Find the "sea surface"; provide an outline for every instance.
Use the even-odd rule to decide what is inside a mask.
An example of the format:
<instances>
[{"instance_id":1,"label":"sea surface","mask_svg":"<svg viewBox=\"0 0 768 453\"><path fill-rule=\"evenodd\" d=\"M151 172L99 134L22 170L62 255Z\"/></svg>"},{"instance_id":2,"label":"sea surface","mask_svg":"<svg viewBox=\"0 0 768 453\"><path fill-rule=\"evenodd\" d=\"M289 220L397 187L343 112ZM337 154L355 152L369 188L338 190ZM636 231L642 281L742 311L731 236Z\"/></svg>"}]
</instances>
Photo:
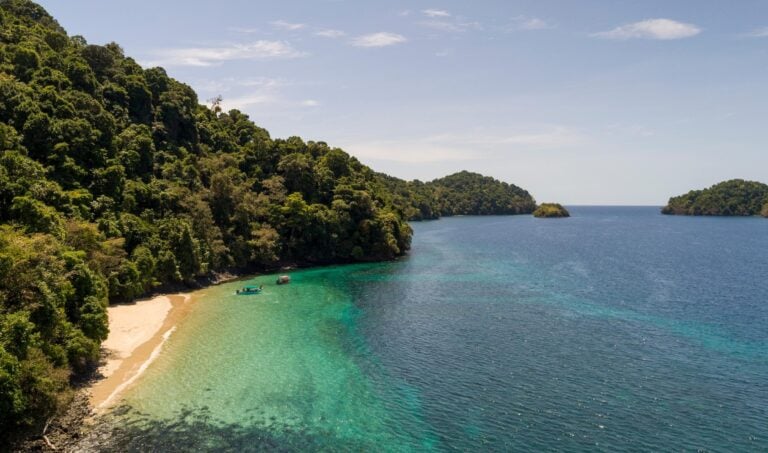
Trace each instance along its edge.
<instances>
[{"instance_id":1,"label":"sea surface","mask_svg":"<svg viewBox=\"0 0 768 453\"><path fill-rule=\"evenodd\" d=\"M108 450L287 451L768 451L768 220L755 218L670 217L651 207L572 207L569 219L536 219L529 216L493 217L459 217L413 224L415 234L411 254L395 262L291 271L292 284L278 287L270 274L203 290L190 314L168 340L161 354L89 441L90 448ZM237 296L234 289L245 284L265 284L263 295Z\"/></svg>"}]
</instances>

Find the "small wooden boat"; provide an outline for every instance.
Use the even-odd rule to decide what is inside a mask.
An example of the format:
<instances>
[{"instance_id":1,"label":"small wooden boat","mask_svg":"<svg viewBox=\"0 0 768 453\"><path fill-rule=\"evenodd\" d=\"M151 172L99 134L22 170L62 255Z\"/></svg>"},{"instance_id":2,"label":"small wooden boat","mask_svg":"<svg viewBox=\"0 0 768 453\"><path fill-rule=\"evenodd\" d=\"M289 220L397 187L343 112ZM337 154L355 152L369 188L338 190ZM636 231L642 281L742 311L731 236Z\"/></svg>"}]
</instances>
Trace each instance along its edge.
<instances>
[{"instance_id":1,"label":"small wooden boat","mask_svg":"<svg viewBox=\"0 0 768 453\"><path fill-rule=\"evenodd\" d=\"M281 285L290 283L291 280L289 275L282 275L277 278L276 284Z\"/></svg>"},{"instance_id":2,"label":"small wooden boat","mask_svg":"<svg viewBox=\"0 0 768 453\"><path fill-rule=\"evenodd\" d=\"M242 295L257 294L261 293L263 289L263 285L257 286L253 285L249 285L242 288L243 289L237 289L235 294Z\"/></svg>"}]
</instances>

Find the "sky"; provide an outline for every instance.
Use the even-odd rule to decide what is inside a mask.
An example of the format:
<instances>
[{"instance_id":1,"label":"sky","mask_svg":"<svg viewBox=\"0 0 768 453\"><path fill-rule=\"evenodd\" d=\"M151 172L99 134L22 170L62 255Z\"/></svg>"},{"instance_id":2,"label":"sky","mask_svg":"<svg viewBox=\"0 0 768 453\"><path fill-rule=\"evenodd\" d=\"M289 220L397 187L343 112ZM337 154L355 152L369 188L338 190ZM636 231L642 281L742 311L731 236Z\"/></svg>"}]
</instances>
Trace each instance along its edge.
<instances>
[{"instance_id":1,"label":"sky","mask_svg":"<svg viewBox=\"0 0 768 453\"><path fill-rule=\"evenodd\" d=\"M464 169L489 175L529 190L539 202L555 201L567 204L664 205L669 197L734 177L768 182L768 2L761 0L582 0L374 1L352 0L211 1L177 0L45 0L40 2L73 35L82 35L92 44L116 42L143 66L164 66L170 75L194 88L202 102L221 94L225 108L238 108L277 138L296 136L340 147L373 168L402 178L429 180Z\"/></svg>"}]
</instances>

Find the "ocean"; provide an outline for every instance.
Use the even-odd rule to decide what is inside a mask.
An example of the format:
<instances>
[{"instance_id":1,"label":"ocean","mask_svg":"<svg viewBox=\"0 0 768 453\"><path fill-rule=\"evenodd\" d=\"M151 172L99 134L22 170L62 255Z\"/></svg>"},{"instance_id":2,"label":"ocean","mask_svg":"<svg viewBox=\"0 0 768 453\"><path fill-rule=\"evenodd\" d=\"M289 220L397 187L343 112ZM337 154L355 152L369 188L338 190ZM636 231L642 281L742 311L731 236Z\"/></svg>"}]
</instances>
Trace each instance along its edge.
<instances>
[{"instance_id":1,"label":"ocean","mask_svg":"<svg viewBox=\"0 0 768 453\"><path fill-rule=\"evenodd\" d=\"M757 218L663 217L655 207L570 207L572 218L539 220L530 216L458 217L414 224L413 248L408 256L393 262L341 266L293 271L290 285L276 286L272 274L211 287L196 294L195 308L170 337L157 359L83 444L85 449L141 451L681 451L767 451L768 441L768 220ZM235 289L246 284L264 284L263 294L235 295Z\"/></svg>"}]
</instances>

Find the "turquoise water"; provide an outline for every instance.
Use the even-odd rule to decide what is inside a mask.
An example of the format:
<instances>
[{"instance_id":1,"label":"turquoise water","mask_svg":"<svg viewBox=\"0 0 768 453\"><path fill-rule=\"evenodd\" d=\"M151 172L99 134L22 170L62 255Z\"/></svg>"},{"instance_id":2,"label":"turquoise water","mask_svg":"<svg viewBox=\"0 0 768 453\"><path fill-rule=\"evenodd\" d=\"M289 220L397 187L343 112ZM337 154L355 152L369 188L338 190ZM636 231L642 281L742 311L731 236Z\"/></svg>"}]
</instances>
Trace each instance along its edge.
<instances>
[{"instance_id":1,"label":"turquoise water","mask_svg":"<svg viewBox=\"0 0 768 453\"><path fill-rule=\"evenodd\" d=\"M274 286L274 275L245 280L266 286L263 295L235 296L239 282L207 289L138 384L125 394L124 406L100 427L89 448L132 450L248 451L274 449L292 451L768 451L768 235L768 221L755 218L698 218L661 216L655 208L572 208L571 219L535 219L531 217L464 217L414 224L415 236L410 256L396 262L295 271L290 286Z\"/></svg>"}]
</instances>

